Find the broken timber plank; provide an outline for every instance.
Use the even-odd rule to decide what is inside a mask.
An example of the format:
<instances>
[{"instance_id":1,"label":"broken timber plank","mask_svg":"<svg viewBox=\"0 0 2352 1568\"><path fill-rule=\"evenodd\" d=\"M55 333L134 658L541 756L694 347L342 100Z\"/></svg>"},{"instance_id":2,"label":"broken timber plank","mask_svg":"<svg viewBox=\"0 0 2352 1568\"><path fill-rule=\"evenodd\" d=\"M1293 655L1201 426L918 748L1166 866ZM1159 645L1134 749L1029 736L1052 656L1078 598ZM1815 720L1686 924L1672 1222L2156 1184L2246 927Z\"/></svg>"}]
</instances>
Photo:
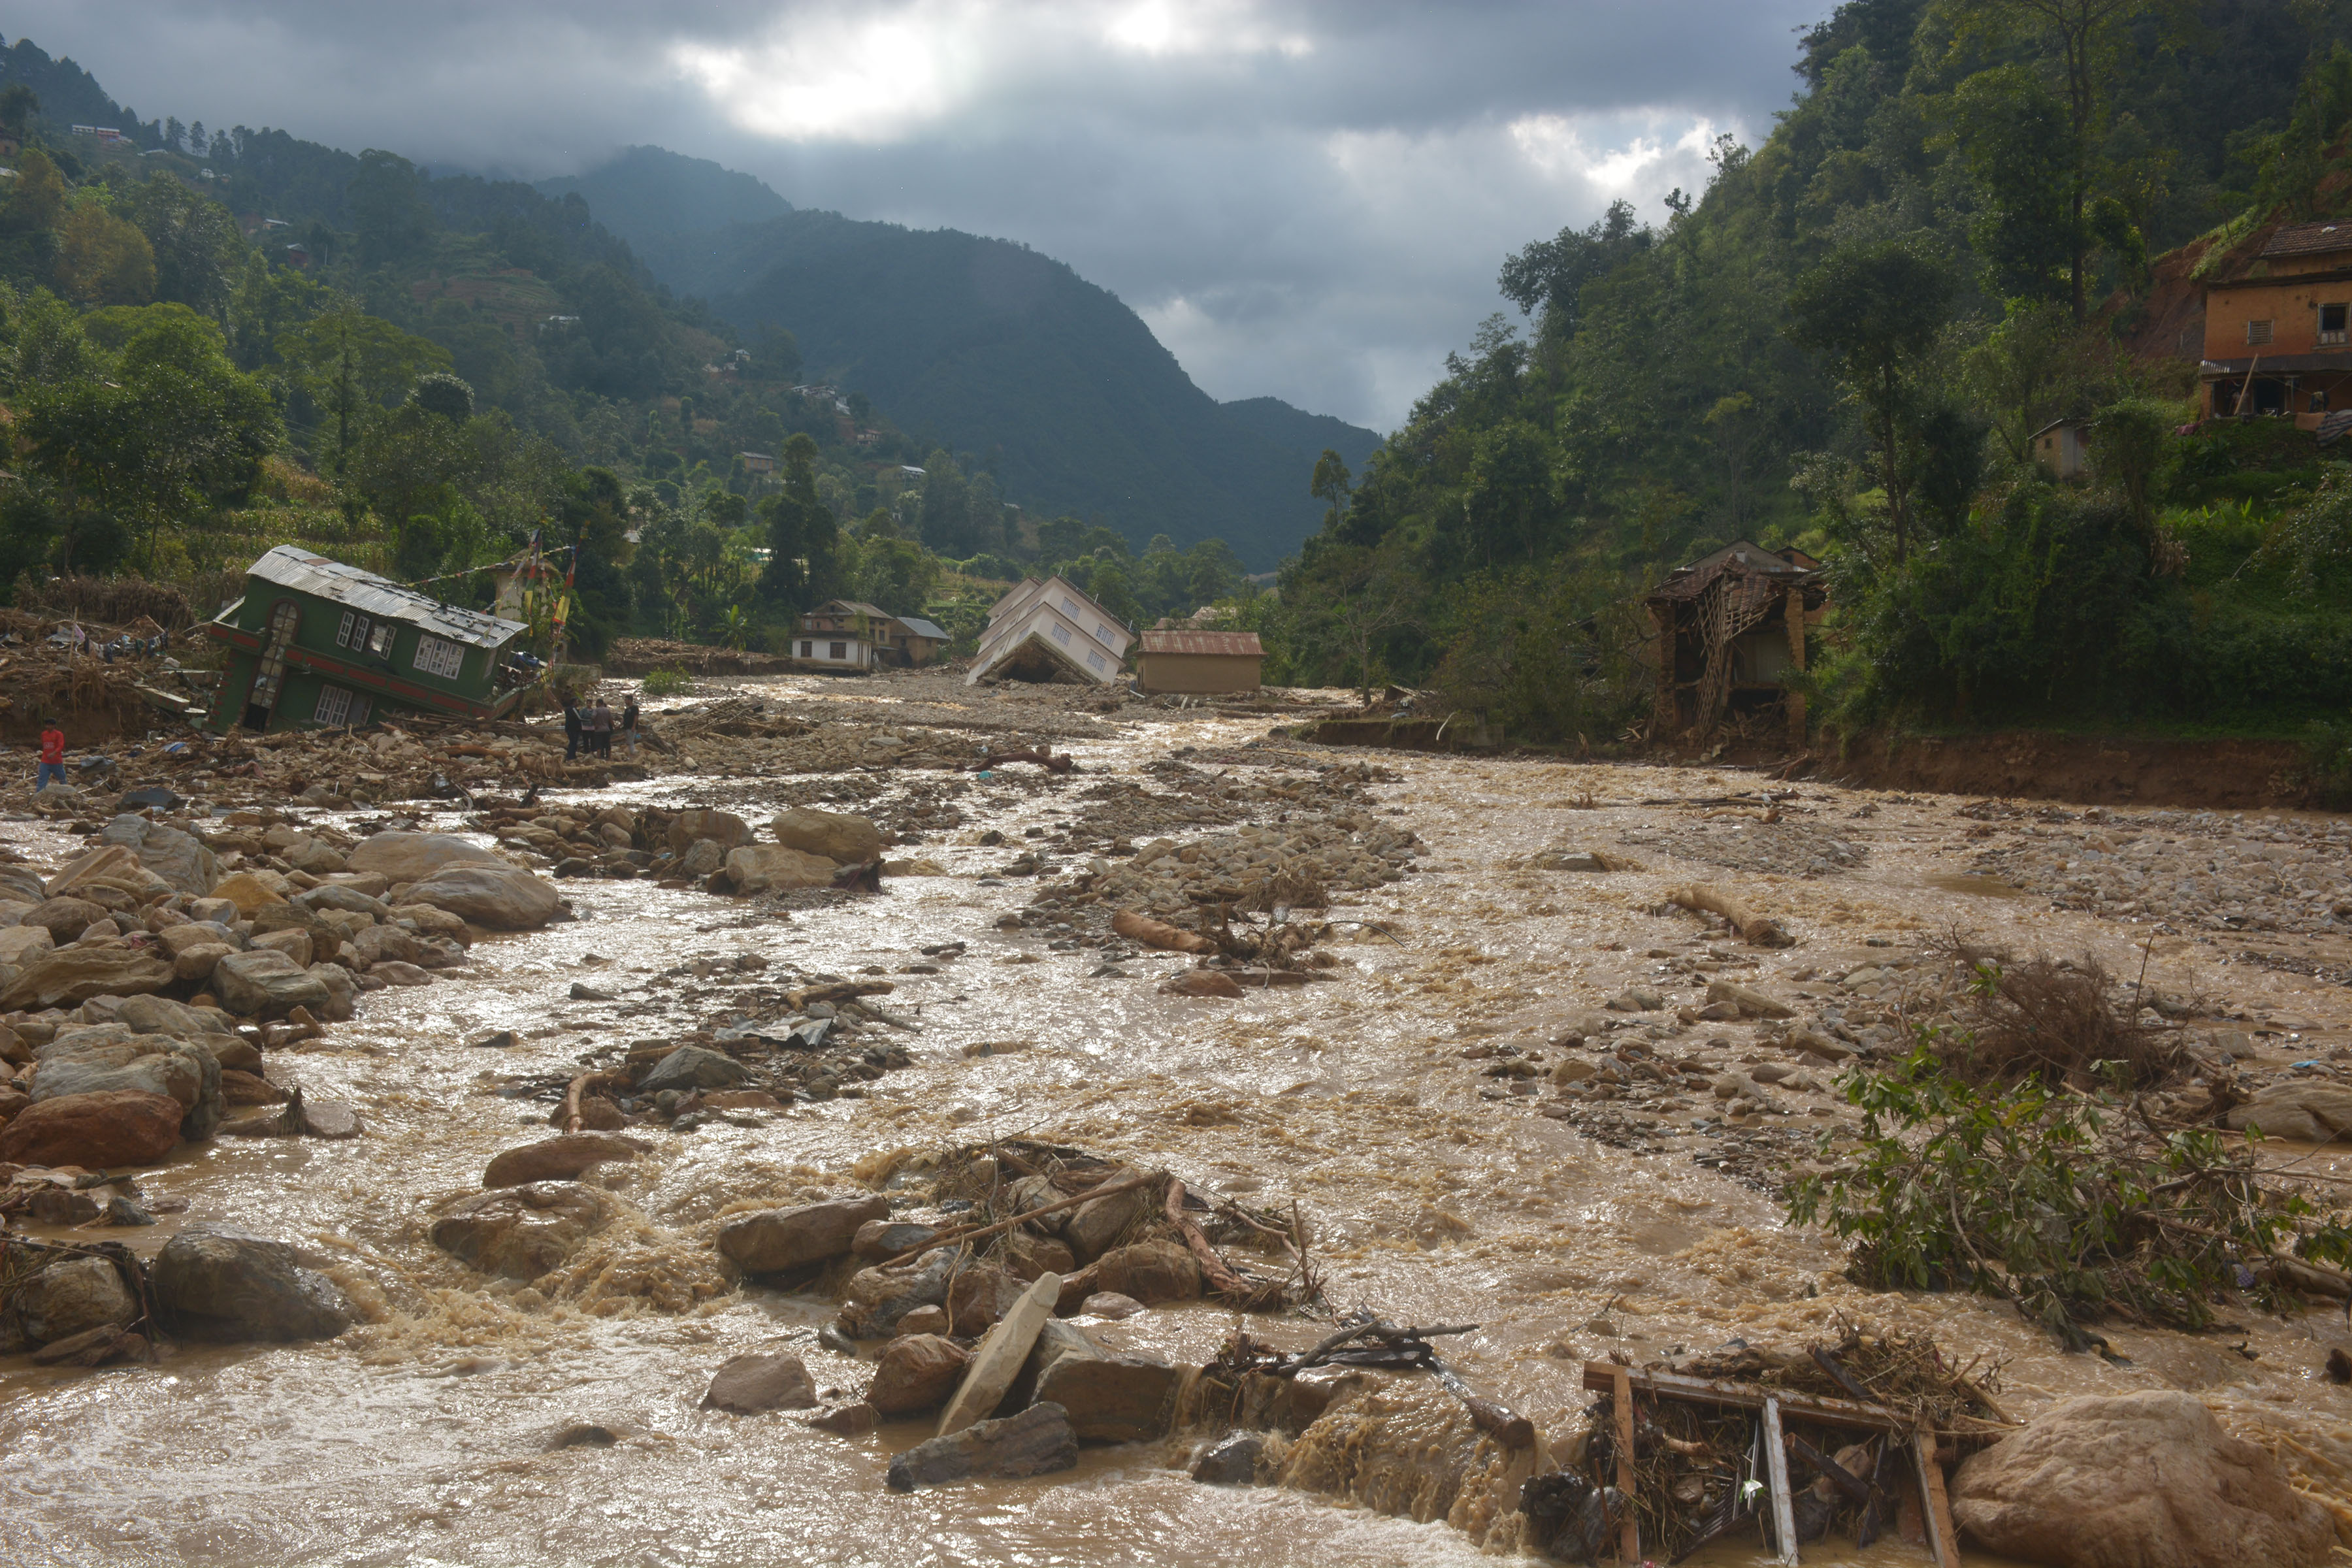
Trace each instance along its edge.
<instances>
[{"instance_id":1,"label":"broken timber plank","mask_svg":"<svg viewBox=\"0 0 2352 1568\"><path fill-rule=\"evenodd\" d=\"M1603 1361L1585 1363L1584 1387L1594 1392L1610 1392L1617 1386L1617 1374L1622 1374L1637 1388L1667 1397L1760 1411L1769 1401L1775 1402L1785 1415L1808 1421L1877 1432L1890 1432L1908 1439L1913 1430L1911 1420L1889 1408L1859 1402L1767 1391L1756 1385L1731 1381L1701 1378L1679 1373L1624 1368Z\"/></svg>"},{"instance_id":2,"label":"broken timber plank","mask_svg":"<svg viewBox=\"0 0 2352 1568\"><path fill-rule=\"evenodd\" d=\"M1923 1425L1913 1431L1913 1447L1923 1493L1924 1520L1937 1568L1962 1568L1958 1542L1940 1464L1936 1460L1936 1434Z\"/></svg>"},{"instance_id":3,"label":"broken timber plank","mask_svg":"<svg viewBox=\"0 0 2352 1568\"><path fill-rule=\"evenodd\" d=\"M1764 1447L1778 1562L1795 1565L1800 1560L1779 1399L1768 1395L1763 1402Z\"/></svg>"},{"instance_id":4,"label":"broken timber plank","mask_svg":"<svg viewBox=\"0 0 2352 1568\"><path fill-rule=\"evenodd\" d=\"M1614 1374L1608 1385L1613 1395L1618 1461L1617 1489L1625 1501L1626 1516L1622 1525L1620 1559L1629 1565L1641 1563L1638 1510L1634 1504L1636 1488L1634 1455L1635 1429L1630 1369L1612 1363L1588 1363L1587 1382L1596 1367L1606 1366Z\"/></svg>"}]
</instances>

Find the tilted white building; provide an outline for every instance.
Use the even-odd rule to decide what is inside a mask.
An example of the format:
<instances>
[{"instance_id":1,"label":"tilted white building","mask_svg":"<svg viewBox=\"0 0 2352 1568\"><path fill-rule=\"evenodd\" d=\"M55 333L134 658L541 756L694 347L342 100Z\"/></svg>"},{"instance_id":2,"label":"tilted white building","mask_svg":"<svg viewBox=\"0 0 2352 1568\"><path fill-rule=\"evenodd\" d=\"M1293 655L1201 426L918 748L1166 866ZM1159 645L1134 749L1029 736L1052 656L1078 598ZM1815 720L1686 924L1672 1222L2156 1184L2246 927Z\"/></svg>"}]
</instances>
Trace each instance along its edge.
<instances>
[{"instance_id":1,"label":"tilted white building","mask_svg":"<svg viewBox=\"0 0 2352 1568\"><path fill-rule=\"evenodd\" d=\"M991 611L990 621L967 677L967 685L991 675L1049 680L1057 669L1105 685L1118 679L1134 635L1123 623L1063 578L1056 576L1043 581L1026 580L1005 595Z\"/></svg>"}]
</instances>

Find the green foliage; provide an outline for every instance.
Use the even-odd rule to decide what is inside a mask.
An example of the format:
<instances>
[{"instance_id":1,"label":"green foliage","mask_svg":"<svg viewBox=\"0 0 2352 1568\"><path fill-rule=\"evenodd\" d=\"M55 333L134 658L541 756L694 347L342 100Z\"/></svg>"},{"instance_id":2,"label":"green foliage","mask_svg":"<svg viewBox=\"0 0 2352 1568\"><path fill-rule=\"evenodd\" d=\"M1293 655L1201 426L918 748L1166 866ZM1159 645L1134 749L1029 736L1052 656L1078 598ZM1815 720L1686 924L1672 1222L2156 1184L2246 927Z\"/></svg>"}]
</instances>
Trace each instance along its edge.
<instances>
[{"instance_id":1,"label":"green foliage","mask_svg":"<svg viewBox=\"0 0 2352 1568\"><path fill-rule=\"evenodd\" d=\"M665 698L691 691L693 679L685 670L670 668L651 670L643 678L642 691L647 697Z\"/></svg>"},{"instance_id":2,"label":"green foliage","mask_svg":"<svg viewBox=\"0 0 2352 1568\"><path fill-rule=\"evenodd\" d=\"M2158 1132L2134 1122L2115 1097L2087 1098L2031 1080L2009 1087L1974 1088L1946 1072L1929 1035L1901 1064L1850 1072L1838 1080L1845 1099L1864 1112L1863 1148L1827 1173L1798 1179L1787 1199L1791 1224L1820 1224L1853 1248L1854 1277L1874 1289L1939 1289L1960 1285L2008 1297L2021 1313L2078 1348L2087 1341L2078 1325L2119 1310L2194 1331L2212 1321L2214 1302L2246 1283L2243 1266L2293 1241L2308 1258L2340 1259L2352 1239L2339 1226L2319 1226L2306 1202L2261 1186L2252 1143L2203 1128ZM1832 1159L1825 1134L1821 1158Z\"/></svg>"},{"instance_id":3,"label":"green foliage","mask_svg":"<svg viewBox=\"0 0 2352 1568\"><path fill-rule=\"evenodd\" d=\"M39 384L24 399L16 429L54 494L58 515L97 514L138 532L151 563L162 529L240 500L251 489L264 458L283 437L275 406L260 380L236 371L212 325L183 311L148 321L126 341L105 378ZM58 535L69 555L74 532L67 529Z\"/></svg>"}]
</instances>

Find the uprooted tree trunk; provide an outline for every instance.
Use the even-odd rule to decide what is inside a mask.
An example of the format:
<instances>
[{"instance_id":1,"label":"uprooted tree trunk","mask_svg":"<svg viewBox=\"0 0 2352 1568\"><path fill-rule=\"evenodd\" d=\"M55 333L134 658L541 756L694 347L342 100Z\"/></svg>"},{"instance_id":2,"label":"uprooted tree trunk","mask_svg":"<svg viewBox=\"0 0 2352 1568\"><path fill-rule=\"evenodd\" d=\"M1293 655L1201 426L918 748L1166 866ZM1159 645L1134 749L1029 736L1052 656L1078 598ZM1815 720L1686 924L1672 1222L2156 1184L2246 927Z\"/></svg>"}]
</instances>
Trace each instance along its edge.
<instances>
[{"instance_id":1,"label":"uprooted tree trunk","mask_svg":"<svg viewBox=\"0 0 2352 1568\"><path fill-rule=\"evenodd\" d=\"M1712 912L1727 920L1750 945L1770 948L1784 948L1795 945L1795 938L1772 919L1757 913L1730 895L1709 885L1695 884L1668 892L1669 901L1696 912Z\"/></svg>"}]
</instances>

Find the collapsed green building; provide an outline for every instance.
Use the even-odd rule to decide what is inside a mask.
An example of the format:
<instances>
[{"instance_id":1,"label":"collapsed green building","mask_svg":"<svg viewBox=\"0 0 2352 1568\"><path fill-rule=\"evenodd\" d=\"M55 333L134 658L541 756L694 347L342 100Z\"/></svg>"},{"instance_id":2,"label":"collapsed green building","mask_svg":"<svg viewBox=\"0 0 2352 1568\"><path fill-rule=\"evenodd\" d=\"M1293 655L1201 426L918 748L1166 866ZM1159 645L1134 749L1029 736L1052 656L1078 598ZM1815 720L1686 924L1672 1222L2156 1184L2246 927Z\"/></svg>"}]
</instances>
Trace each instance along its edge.
<instances>
[{"instance_id":1,"label":"collapsed green building","mask_svg":"<svg viewBox=\"0 0 2352 1568\"><path fill-rule=\"evenodd\" d=\"M502 717L514 708L535 677L536 664L515 663L511 645L528 630L522 624L444 603L382 577L288 544L268 551L249 568L245 593L200 628L232 650L207 727L219 733L239 725L254 731L355 727L407 711L479 721Z\"/></svg>"}]
</instances>

